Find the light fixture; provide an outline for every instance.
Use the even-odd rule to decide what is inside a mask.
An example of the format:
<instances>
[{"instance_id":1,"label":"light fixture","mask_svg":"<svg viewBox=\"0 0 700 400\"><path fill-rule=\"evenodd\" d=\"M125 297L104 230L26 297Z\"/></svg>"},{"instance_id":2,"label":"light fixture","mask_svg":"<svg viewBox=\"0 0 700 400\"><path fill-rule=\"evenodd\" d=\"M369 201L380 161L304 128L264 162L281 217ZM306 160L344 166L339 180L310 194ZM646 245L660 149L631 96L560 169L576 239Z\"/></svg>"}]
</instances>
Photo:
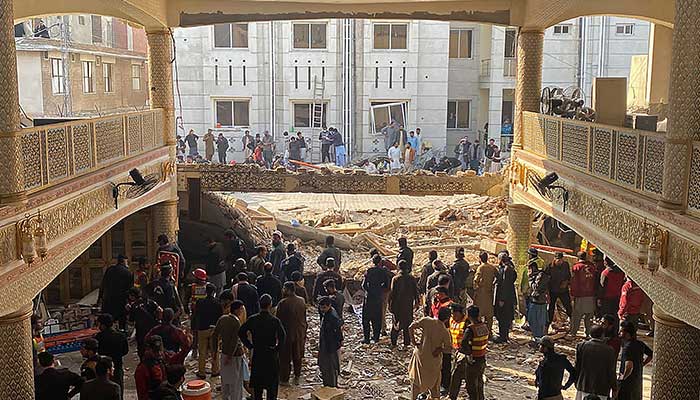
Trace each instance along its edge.
<instances>
[{"instance_id":1,"label":"light fixture","mask_svg":"<svg viewBox=\"0 0 700 400\"><path fill-rule=\"evenodd\" d=\"M642 230L640 236L638 240L637 246L638 264L642 266L646 265L647 262L650 243L650 240L648 234L648 225L645 218L642 226Z\"/></svg>"},{"instance_id":2,"label":"light fixture","mask_svg":"<svg viewBox=\"0 0 700 400\"><path fill-rule=\"evenodd\" d=\"M649 245L647 263L647 268L650 272L655 273L658 269L660 264L661 254L661 246L660 239L661 233L659 228L654 227L652 230L651 242Z\"/></svg>"},{"instance_id":3,"label":"light fixture","mask_svg":"<svg viewBox=\"0 0 700 400\"><path fill-rule=\"evenodd\" d=\"M33 263L37 255L43 260L48 254L48 241L46 231L43 225L44 222L40 210L34 215L26 214L24 219L20 220L17 224L17 229L19 253L24 261L28 264Z\"/></svg>"}]
</instances>

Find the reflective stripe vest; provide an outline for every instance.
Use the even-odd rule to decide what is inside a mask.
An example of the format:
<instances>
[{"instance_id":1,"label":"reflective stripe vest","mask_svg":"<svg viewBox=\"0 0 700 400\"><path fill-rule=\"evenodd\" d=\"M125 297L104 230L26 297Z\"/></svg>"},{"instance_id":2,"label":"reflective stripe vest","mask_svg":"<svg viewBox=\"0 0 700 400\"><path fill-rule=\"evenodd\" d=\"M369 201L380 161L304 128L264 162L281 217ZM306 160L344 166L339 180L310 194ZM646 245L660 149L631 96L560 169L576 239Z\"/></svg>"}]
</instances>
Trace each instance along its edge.
<instances>
[{"instance_id":1,"label":"reflective stripe vest","mask_svg":"<svg viewBox=\"0 0 700 400\"><path fill-rule=\"evenodd\" d=\"M471 331L472 335L470 342L471 349L472 353L471 354L473 358L481 358L485 357L487 349L487 345L489 336L489 330L486 324L480 322L468 325L467 328Z\"/></svg>"},{"instance_id":2,"label":"reflective stripe vest","mask_svg":"<svg viewBox=\"0 0 700 400\"><path fill-rule=\"evenodd\" d=\"M465 329L465 320L458 322L451 318L450 321L450 326L449 330L451 335L452 341L452 347L455 349L459 349L464 335Z\"/></svg>"},{"instance_id":3,"label":"reflective stripe vest","mask_svg":"<svg viewBox=\"0 0 700 400\"><path fill-rule=\"evenodd\" d=\"M206 283L202 284L195 283L191 284L191 306L192 312L198 300L206 298Z\"/></svg>"}]
</instances>

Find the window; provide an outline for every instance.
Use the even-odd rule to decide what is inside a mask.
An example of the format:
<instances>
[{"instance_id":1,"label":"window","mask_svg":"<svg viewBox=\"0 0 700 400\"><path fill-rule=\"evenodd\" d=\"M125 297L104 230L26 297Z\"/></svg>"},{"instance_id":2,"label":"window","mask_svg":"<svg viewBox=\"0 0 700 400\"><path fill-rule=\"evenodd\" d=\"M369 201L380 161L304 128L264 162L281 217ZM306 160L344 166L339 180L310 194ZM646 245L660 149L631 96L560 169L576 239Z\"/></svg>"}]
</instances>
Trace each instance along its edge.
<instances>
[{"instance_id":1,"label":"window","mask_svg":"<svg viewBox=\"0 0 700 400\"><path fill-rule=\"evenodd\" d=\"M392 120L395 120L399 126L406 126L408 107L408 102L398 102L394 103L378 102L371 102L370 105L371 105L370 109L372 124L375 133L377 133L390 124Z\"/></svg>"},{"instance_id":2,"label":"window","mask_svg":"<svg viewBox=\"0 0 700 400\"><path fill-rule=\"evenodd\" d=\"M508 58L513 58L516 56L517 40L517 35L516 30L512 29L506 29L505 33L504 56Z\"/></svg>"},{"instance_id":3,"label":"window","mask_svg":"<svg viewBox=\"0 0 700 400\"><path fill-rule=\"evenodd\" d=\"M214 27L214 48L248 48L248 23L231 23L229 24L216 24Z\"/></svg>"},{"instance_id":4,"label":"window","mask_svg":"<svg viewBox=\"0 0 700 400\"><path fill-rule=\"evenodd\" d=\"M374 49L407 49L407 24L374 24Z\"/></svg>"},{"instance_id":5,"label":"window","mask_svg":"<svg viewBox=\"0 0 700 400\"><path fill-rule=\"evenodd\" d=\"M104 63L103 61L103 75L104 79L105 91L107 93L113 92L113 64L109 63Z\"/></svg>"},{"instance_id":6,"label":"window","mask_svg":"<svg viewBox=\"0 0 700 400\"><path fill-rule=\"evenodd\" d=\"M81 15L79 16L78 17L78 21L79 25L85 25L85 17Z\"/></svg>"},{"instance_id":7,"label":"window","mask_svg":"<svg viewBox=\"0 0 700 400\"><path fill-rule=\"evenodd\" d=\"M53 58L49 61L51 61L51 72L52 94L61 94L65 93L65 78L64 74L63 63L61 59Z\"/></svg>"},{"instance_id":8,"label":"window","mask_svg":"<svg viewBox=\"0 0 700 400\"><path fill-rule=\"evenodd\" d=\"M616 24L616 34L619 35L633 35L634 28L634 24Z\"/></svg>"},{"instance_id":9,"label":"window","mask_svg":"<svg viewBox=\"0 0 700 400\"><path fill-rule=\"evenodd\" d=\"M92 35L92 44L102 44L102 21L101 16L93 15L91 17L91 21L92 27L91 25Z\"/></svg>"},{"instance_id":10,"label":"window","mask_svg":"<svg viewBox=\"0 0 700 400\"><path fill-rule=\"evenodd\" d=\"M94 73L94 61L82 61L83 73L83 93L94 93L94 83L93 79Z\"/></svg>"},{"instance_id":11,"label":"window","mask_svg":"<svg viewBox=\"0 0 700 400\"><path fill-rule=\"evenodd\" d=\"M449 39L449 58L472 58L472 38L473 32L469 29L451 29Z\"/></svg>"},{"instance_id":12,"label":"window","mask_svg":"<svg viewBox=\"0 0 700 400\"><path fill-rule=\"evenodd\" d=\"M569 24L562 24L554 26L553 31L554 35L567 35L569 34L571 29L571 25Z\"/></svg>"},{"instance_id":13,"label":"window","mask_svg":"<svg viewBox=\"0 0 700 400\"><path fill-rule=\"evenodd\" d=\"M313 117L313 110L314 108L313 103L293 103L293 109L294 115L293 126L299 128L307 128L312 127ZM327 117L327 103L323 103L322 117L321 122L321 126L326 125Z\"/></svg>"},{"instance_id":14,"label":"window","mask_svg":"<svg viewBox=\"0 0 700 400\"><path fill-rule=\"evenodd\" d=\"M140 90L141 84L140 86L141 76L141 69L140 65L136 64L132 64L131 67L132 89L132 90L136 91Z\"/></svg>"},{"instance_id":15,"label":"window","mask_svg":"<svg viewBox=\"0 0 700 400\"><path fill-rule=\"evenodd\" d=\"M293 26L293 47L296 49L326 49L326 23L295 23Z\"/></svg>"},{"instance_id":16,"label":"window","mask_svg":"<svg viewBox=\"0 0 700 400\"><path fill-rule=\"evenodd\" d=\"M470 125L470 108L471 102L468 100L454 100L452 101L448 101L447 108L447 128L468 129Z\"/></svg>"},{"instance_id":17,"label":"window","mask_svg":"<svg viewBox=\"0 0 700 400\"><path fill-rule=\"evenodd\" d=\"M241 126L245 127L249 126L249 100L215 100L216 116L216 122L225 127L237 126Z\"/></svg>"}]
</instances>

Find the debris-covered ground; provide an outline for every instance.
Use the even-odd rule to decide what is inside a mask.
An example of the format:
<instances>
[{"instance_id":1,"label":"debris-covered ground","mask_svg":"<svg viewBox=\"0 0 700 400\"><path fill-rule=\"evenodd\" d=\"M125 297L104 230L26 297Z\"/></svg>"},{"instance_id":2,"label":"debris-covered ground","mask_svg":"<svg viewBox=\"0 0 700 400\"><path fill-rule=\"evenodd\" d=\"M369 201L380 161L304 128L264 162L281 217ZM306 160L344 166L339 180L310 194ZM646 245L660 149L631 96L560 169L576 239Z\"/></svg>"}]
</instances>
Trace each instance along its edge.
<instances>
[{"instance_id":1,"label":"debris-covered ground","mask_svg":"<svg viewBox=\"0 0 700 400\"><path fill-rule=\"evenodd\" d=\"M368 265L368 250L374 246L388 256L395 254L397 249L396 238L405 236L416 253L414 274L419 274L429 250L435 248L447 263L453 262L455 247L465 247L469 263L475 263L481 238L505 239L506 221L504 199L470 195L413 197L405 196L308 194L230 194L242 200L238 208L251 219L237 223L253 224L256 236L267 239L275 221L292 222L326 232L344 232L353 249L343 251L342 273L347 278L359 279ZM401 346L392 349L386 336L377 344L363 345L360 315L349 309L345 311L345 342L342 350L340 387L345 391L345 399L410 399L410 382L407 375L407 367L412 349ZM516 328L508 344L489 344L485 377L486 398L490 400L510 400L537 399L533 373L542 356L529 347L529 333ZM307 313L309 326L302 378L299 386L280 387L279 399L312 399L311 394L322 386L316 363L319 324L317 311L310 306ZM583 339L581 330L576 338L565 336L566 324L554 323L560 333L554 332L558 351L565 353L574 362L576 344ZM315 259L322 249L322 244L309 240L296 239L306 260L306 274L318 271ZM136 399L133 373L137 363L135 346L132 342L132 350L125 360L126 367L125 380L126 385L125 400ZM59 356L64 363L77 372L80 361L79 352ZM652 365L645 368L644 387L645 399L649 399ZM213 398L220 399L220 378L209 379L214 389ZM187 360L188 379L193 379L197 361ZM651 347L652 341L642 329L639 336ZM573 388L564 393L564 399L575 399ZM466 399L466 392L459 397Z\"/></svg>"}]
</instances>

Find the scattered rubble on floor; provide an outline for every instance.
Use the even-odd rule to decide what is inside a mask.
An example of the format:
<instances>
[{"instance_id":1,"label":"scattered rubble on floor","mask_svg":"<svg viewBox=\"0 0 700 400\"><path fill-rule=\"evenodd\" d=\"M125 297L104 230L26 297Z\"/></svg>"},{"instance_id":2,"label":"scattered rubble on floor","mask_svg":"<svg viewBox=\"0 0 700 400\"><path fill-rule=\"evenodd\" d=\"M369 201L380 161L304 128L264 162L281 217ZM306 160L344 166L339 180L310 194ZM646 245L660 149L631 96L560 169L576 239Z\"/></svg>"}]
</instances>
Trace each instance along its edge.
<instances>
[{"instance_id":1,"label":"scattered rubble on floor","mask_svg":"<svg viewBox=\"0 0 700 400\"><path fill-rule=\"evenodd\" d=\"M342 199L336 202L337 207L331 210L319 210L309 206L296 206L278 209L274 214L262 207L252 209L232 195L215 194L221 203L232 206L238 226L253 229L252 240L265 240L272 230L269 218L274 218L277 227L288 237L294 237L301 252L306 257L305 272L312 274L320 270L315 260L323 248L323 239L328 235L334 235L339 247L344 248L341 272L345 277L359 279L368 266L368 251L375 247L385 256L392 258L398 252L397 239L402 236L407 237L410 247L415 251L414 273L419 274L422 266L427 260L429 250L437 250L443 260L450 264L454 259L454 250L459 247L465 247L468 262L476 264L481 240L488 239L504 240L507 223L505 198L473 195L461 195L449 197L431 207L412 206L410 200L403 207L392 209L382 208L381 199L361 210L351 211L345 208Z\"/></svg>"}]
</instances>

